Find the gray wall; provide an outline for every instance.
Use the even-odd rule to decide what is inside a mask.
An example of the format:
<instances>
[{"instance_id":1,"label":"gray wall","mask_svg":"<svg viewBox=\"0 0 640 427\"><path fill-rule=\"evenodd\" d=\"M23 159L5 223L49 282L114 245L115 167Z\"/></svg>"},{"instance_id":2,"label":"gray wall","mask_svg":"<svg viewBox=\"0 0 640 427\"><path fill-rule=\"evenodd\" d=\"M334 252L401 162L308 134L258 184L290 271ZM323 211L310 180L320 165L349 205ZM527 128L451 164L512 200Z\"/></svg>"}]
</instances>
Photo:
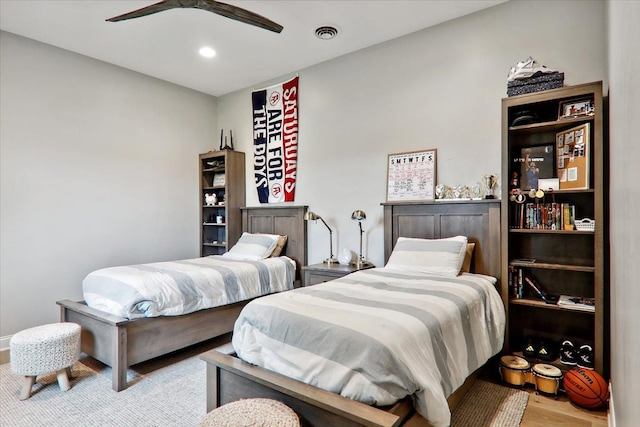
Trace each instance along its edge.
<instances>
[{"instance_id":1,"label":"gray wall","mask_svg":"<svg viewBox=\"0 0 640 427\"><path fill-rule=\"evenodd\" d=\"M501 98L506 96L506 79L510 66L530 55L546 65L565 72L565 84L569 85L606 79L606 54L605 3L601 1L571 2L553 2L553 13L549 13L548 2L511 2L330 61L300 71L299 155L296 203L307 204L334 228L334 250L345 247L357 252L359 245L358 227L350 218L352 210L361 209L367 213L364 240L364 255L378 266L384 264L382 209L380 203L386 201L386 163L388 154L436 147L438 183L474 185L484 174L501 172ZM251 88L218 98L220 127L233 129L241 149L247 153L247 204L258 205L252 174L253 157L251 143ZM328 254L328 232L322 224L309 224L309 263L321 262ZM575 36L582 33L589 28L589 37ZM253 88L281 81L283 77Z\"/></svg>"},{"instance_id":2,"label":"gray wall","mask_svg":"<svg viewBox=\"0 0 640 427\"><path fill-rule=\"evenodd\" d=\"M215 144L217 101L212 97L44 44L3 32L0 37L0 85L2 89L0 133L1 165L0 242L0 334L4 339L0 348L8 347L7 336L25 328L59 320L59 311L55 301L61 299L82 300L80 284L86 274L95 269L113 265L176 259L198 256L198 153L208 151Z\"/></svg>"},{"instance_id":3,"label":"gray wall","mask_svg":"<svg viewBox=\"0 0 640 427\"><path fill-rule=\"evenodd\" d=\"M614 398L611 412L615 417L615 425L622 427L637 425L640 414L638 399L640 392L640 334L637 329L640 323L640 286L638 286L640 250L640 227L638 223L640 208L640 172L636 161L640 156L639 136L640 132L640 61L637 44L640 39L640 2L612 0L608 2L608 18L609 34L608 41L610 89L610 216L611 276L610 286L611 302L611 387Z\"/></svg>"}]
</instances>

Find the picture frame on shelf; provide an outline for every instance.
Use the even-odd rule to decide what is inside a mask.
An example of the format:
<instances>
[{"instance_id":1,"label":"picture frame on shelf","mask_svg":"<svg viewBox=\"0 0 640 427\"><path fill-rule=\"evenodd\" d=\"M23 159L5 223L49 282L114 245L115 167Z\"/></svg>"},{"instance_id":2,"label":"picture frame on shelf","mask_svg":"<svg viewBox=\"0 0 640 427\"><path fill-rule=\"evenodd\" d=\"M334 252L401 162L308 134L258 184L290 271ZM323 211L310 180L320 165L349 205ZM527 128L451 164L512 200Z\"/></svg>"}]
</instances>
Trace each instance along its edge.
<instances>
[{"instance_id":1,"label":"picture frame on shelf","mask_svg":"<svg viewBox=\"0 0 640 427\"><path fill-rule=\"evenodd\" d=\"M225 174L221 173L220 174L216 173L213 178L213 186L216 187L224 187L225 185Z\"/></svg>"},{"instance_id":2,"label":"picture frame on shelf","mask_svg":"<svg viewBox=\"0 0 640 427\"><path fill-rule=\"evenodd\" d=\"M539 145L524 147L514 153L512 160L512 172L518 173L518 180L521 190L527 191L532 190L536 190L540 188L539 179L548 179L556 177L556 149L554 144L545 144Z\"/></svg>"},{"instance_id":3,"label":"picture frame on shelf","mask_svg":"<svg viewBox=\"0 0 640 427\"><path fill-rule=\"evenodd\" d=\"M593 114L593 105L591 99L582 99L578 100L574 100L560 103L559 111L558 116L559 120L568 119Z\"/></svg>"},{"instance_id":4,"label":"picture frame on shelf","mask_svg":"<svg viewBox=\"0 0 640 427\"><path fill-rule=\"evenodd\" d=\"M590 188L590 172L589 168L590 160L590 124L587 123L556 133L556 160L560 190L581 190Z\"/></svg>"},{"instance_id":5,"label":"picture frame on shelf","mask_svg":"<svg viewBox=\"0 0 640 427\"><path fill-rule=\"evenodd\" d=\"M400 201L435 200L435 189L437 157L437 149L426 149L417 151L389 154L387 165L387 202Z\"/></svg>"}]
</instances>

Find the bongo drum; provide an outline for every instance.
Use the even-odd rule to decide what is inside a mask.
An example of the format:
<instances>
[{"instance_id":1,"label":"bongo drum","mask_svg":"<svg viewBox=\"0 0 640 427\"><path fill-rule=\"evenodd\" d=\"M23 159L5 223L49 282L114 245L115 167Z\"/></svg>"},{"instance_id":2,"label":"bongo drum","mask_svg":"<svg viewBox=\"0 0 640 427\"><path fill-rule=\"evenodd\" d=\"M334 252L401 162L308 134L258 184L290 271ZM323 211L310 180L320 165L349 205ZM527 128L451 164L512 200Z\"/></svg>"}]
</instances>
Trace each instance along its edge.
<instances>
[{"instance_id":1,"label":"bongo drum","mask_svg":"<svg viewBox=\"0 0 640 427\"><path fill-rule=\"evenodd\" d=\"M524 386L527 380L530 370L530 365L528 361L521 357L513 355L506 355L501 357L500 362L499 370L502 380L512 385L519 386Z\"/></svg>"},{"instance_id":2,"label":"bongo drum","mask_svg":"<svg viewBox=\"0 0 640 427\"><path fill-rule=\"evenodd\" d=\"M542 392L544 393L553 394L556 399L563 375L560 369L554 366L547 364L535 364L532 370L535 382L536 393Z\"/></svg>"}]
</instances>

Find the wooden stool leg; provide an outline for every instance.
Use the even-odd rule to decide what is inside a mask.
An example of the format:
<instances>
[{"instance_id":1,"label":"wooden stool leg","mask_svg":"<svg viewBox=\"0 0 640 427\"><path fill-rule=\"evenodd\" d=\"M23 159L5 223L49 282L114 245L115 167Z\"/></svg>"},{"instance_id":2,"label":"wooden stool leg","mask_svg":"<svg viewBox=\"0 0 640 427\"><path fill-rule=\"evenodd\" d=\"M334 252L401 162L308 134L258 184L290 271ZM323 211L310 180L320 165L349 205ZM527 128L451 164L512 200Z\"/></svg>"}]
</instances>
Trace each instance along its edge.
<instances>
[{"instance_id":1,"label":"wooden stool leg","mask_svg":"<svg viewBox=\"0 0 640 427\"><path fill-rule=\"evenodd\" d=\"M70 389L70 385L69 380L67 373L67 368L66 368L59 370L57 373L57 377L59 386L62 391L66 391Z\"/></svg>"},{"instance_id":2,"label":"wooden stool leg","mask_svg":"<svg viewBox=\"0 0 640 427\"><path fill-rule=\"evenodd\" d=\"M33 386L34 385L36 380L36 376L25 376L23 381L23 385L19 399L24 400L28 399L31 395L31 391Z\"/></svg>"}]
</instances>

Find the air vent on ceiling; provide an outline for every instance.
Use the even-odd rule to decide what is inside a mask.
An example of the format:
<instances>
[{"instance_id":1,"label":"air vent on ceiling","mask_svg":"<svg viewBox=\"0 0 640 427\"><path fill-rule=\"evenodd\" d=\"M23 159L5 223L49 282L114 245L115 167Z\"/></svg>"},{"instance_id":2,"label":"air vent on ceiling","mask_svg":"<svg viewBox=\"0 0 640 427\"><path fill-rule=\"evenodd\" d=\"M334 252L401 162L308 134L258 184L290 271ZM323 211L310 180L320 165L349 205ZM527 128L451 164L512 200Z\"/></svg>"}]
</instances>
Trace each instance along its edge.
<instances>
[{"instance_id":1,"label":"air vent on ceiling","mask_svg":"<svg viewBox=\"0 0 640 427\"><path fill-rule=\"evenodd\" d=\"M315 33L318 38L324 40L329 40L334 38L337 36L338 32L337 28L336 28L332 26L321 26L315 30Z\"/></svg>"}]
</instances>

